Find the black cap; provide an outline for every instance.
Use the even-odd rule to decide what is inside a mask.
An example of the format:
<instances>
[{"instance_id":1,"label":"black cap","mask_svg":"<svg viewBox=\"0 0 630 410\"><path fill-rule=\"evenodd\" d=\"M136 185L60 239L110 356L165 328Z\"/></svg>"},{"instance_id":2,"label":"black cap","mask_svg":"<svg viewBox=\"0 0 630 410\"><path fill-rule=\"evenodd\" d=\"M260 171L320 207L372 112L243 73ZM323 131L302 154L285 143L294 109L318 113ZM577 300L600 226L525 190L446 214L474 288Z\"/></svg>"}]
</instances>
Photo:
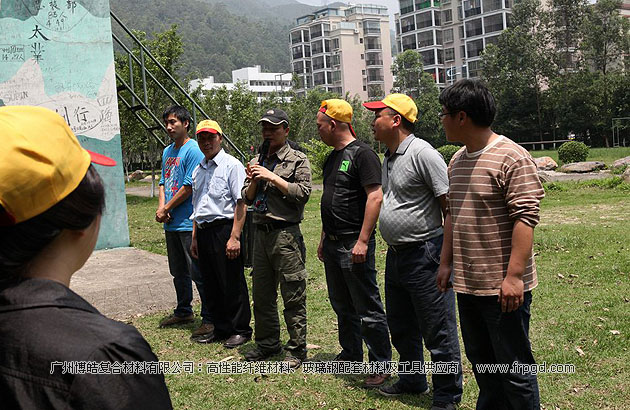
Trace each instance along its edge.
<instances>
[{"instance_id":1,"label":"black cap","mask_svg":"<svg viewBox=\"0 0 630 410\"><path fill-rule=\"evenodd\" d=\"M289 120L288 116L285 111L275 108L267 111L263 116L258 122L259 123L264 121L270 123L274 125L280 125L283 121L289 126Z\"/></svg>"}]
</instances>

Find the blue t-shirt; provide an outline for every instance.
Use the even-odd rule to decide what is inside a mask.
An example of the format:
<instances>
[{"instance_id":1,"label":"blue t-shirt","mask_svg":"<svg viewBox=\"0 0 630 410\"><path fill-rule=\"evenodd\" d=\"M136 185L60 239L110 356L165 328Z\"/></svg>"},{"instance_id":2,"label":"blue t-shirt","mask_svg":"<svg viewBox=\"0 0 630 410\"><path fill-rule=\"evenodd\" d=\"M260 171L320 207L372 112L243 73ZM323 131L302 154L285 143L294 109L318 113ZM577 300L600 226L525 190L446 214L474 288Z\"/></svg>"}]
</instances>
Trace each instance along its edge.
<instances>
[{"instance_id":1,"label":"blue t-shirt","mask_svg":"<svg viewBox=\"0 0 630 410\"><path fill-rule=\"evenodd\" d=\"M199 148L197 141L191 139L179 148L175 148L174 143L168 146L164 150L162 160L162 172L159 184L164 185L165 197L165 203L168 203L179 190L185 185L192 186L192 175L193 171L204 158L204 155ZM166 231L192 231L192 222L189 218L193 211L191 195L185 201L169 212L172 217L171 222L163 224Z\"/></svg>"}]
</instances>

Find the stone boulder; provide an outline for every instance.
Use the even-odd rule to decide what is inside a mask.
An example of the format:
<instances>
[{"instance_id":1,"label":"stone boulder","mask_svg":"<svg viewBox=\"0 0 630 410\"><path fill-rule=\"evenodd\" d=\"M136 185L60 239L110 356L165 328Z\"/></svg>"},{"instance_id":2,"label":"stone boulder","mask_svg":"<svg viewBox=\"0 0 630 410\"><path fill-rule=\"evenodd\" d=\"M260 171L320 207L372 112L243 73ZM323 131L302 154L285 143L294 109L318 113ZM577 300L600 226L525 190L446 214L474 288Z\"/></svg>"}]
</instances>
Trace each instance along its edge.
<instances>
[{"instance_id":1,"label":"stone boulder","mask_svg":"<svg viewBox=\"0 0 630 410\"><path fill-rule=\"evenodd\" d=\"M559 172L572 173L583 173L592 172L604 169L606 165L602 162L596 161L589 161L585 162L570 163L564 165L558 169Z\"/></svg>"},{"instance_id":2,"label":"stone boulder","mask_svg":"<svg viewBox=\"0 0 630 410\"><path fill-rule=\"evenodd\" d=\"M534 158L534 161L537 167L537 170L541 171L545 171L554 170L558 167L558 164L550 157L546 156L538 158Z\"/></svg>"},{"instance_id":3,"label":"stone boulder","mask_svg":"<svg viewBox=\"0 0 630 410\"><path fill-rule=\"evenodd\" d=\"M613 168L621 167L626 165L629 166L630 166L630 156L623 158L617 160L613 162L612 167Z\"/></svg>"},{"instance_id":4,"label":"stone boulder","mask_svg":"<svg viewBox=\"0 0 630 410\"><path fill-rule=\"evenodd\" d=\"M143 171L141 170L136 170L129 176L129 180L132 181L138 181L142 180L145 176Z\"/></svg>"},{"instance_id":5,"label":"stone boulder","mask_svg":"<svg viewBox=\"0 0 630 410\"><path fill-rule=\"evenodd\" d=\"M541 182L541 183L545 183L552 182L552 180L551 176L547 172L539 170L538 172L538 176Z\"/></svg>"},{"instance_id":6,"label":"stone boulder","mask_svg":"<svg viewBox=\"0 0 630 410\"><path fill-rule=\"evenodd\" d=\"M622 179L627 183L630 183L630 167L628 167L622 175Z\"/></svg>"}]
</instances>

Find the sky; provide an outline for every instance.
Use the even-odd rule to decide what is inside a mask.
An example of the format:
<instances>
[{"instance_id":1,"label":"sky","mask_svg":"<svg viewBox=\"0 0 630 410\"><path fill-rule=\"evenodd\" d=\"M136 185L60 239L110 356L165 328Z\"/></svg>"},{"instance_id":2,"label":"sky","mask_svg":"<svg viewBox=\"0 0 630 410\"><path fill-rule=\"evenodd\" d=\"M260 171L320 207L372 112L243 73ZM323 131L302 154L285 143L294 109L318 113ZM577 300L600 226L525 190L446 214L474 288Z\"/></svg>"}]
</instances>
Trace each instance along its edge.
<instances>
[{"instance_id":1,"label":"sky","mask_svg":"<svg viewBox=\"0 0 630 410\"><path fill-rule=\"evenodd\" d=\"M393 22L393 15L400 11L399 6L399 0L337 0L344 3L361 4L375 4L387 6L390 16L390 23ZM297 0L299 2L316 6L324 6L330 4L337 2L334 0Z\"/></svg>"}]
</instances>

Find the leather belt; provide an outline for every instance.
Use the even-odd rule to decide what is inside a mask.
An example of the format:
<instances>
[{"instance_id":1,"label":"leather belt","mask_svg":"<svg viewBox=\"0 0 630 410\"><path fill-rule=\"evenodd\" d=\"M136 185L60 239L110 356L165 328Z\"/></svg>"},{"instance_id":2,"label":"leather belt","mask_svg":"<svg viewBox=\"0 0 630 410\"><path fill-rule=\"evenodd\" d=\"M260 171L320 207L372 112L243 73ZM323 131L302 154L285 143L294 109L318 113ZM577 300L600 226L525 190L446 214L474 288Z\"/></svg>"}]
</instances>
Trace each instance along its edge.
<instances>
[{"instance_id":1,"label":"leather belt","mask_svg":"<svg viewBox=\"0 0 630 410\"><path fill-rule=\"evenodd\" d=\"M278 229L286 228L294 225L298 225L299 224L295 222L281 221L271 221L273 222L265 223L261 223L255 224L257 229L268 233Z\"/></svg>"},{"instance_id":2,"label":"leather belt","mask_svg":"<svg viewBox=\"0 0 630 410\"><path fill-rule=\"evenodd\" d=\"M359 233L354 233L342 234L334 235L326 233L325 236L328 239L332 241L337 241L344 240L352 238L354 239L358 239L359 235Z\"/></svg>"},{"instance_id":3,"label":"leather belt","mask_svg":"<svg viewBox=\"0 0 630 410\"><path fill-rule=\"evenodd\" d=\"M216 219L210 222L206 222L198 223L197 226L200 229L206 229L214 227L233 223L233 219L225 218L219 218L221 219Z\"/></svg>"}]
</instances>

